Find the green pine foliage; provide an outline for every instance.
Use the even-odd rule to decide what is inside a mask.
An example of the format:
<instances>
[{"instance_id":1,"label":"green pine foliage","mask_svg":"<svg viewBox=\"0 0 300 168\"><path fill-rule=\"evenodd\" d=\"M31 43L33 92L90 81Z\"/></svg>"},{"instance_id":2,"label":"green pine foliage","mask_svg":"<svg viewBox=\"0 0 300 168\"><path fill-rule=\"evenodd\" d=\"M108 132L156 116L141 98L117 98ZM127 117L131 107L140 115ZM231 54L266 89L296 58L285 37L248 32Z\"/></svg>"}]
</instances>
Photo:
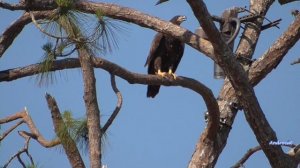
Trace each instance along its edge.
<instances>
[{"instance_id":1,"label":"green pine foliage","mask_svg":"<svg viewBox=\"0 0 300 168\"><path fill-rule=\"evenodd\" d=\"M97 11L94 15L82 13L82 12L75 10L73 5L76 0L56 0L56 2L59 6L55 13L47 20L39 21L39 23L45 32L49 40L42 48L44 51L44 55L42 59L42 65L40 69L40 75L37 76L38 85L45 85L53 83L55 79L54 73L50 73L53 62L63 57L71 57L74 52L81 47L85 48L92 56L101 56L112 52L113 50L118 48L118 33L122 33L125 32L126 28L118 22L103 15L102 11Z\"/></svg>"}]
</instances>

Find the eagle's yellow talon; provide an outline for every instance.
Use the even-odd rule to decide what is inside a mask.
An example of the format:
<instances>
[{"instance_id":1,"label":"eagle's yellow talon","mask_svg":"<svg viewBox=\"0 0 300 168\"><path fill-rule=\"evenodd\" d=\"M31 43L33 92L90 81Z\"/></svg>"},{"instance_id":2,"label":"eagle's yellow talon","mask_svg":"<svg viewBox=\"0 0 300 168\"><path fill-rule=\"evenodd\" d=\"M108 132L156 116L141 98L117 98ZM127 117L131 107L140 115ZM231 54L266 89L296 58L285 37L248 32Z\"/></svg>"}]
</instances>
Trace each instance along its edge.
<instances>
[{"instance_id":1,"label":"eagle's yellow talon","mask_svg":"<svg viewBox=\"0 0 300 168\"><path fill-rule=\"evenodd\" d=\"M177 75L171 71L173 70L171 69L169 69L168 73L170 76L171 74L173 78L176 79L177 77Z\"/></svg>"},{"instance_id":2,"label":"eagle's yellow talon","mask_svg":"<svg viewBox=\"0 0 300 168\"><path fill-rule=\"evenodd\" d=\"M161 71L162 70L158 70L158 72L156 74L162 77L163 77L167 74L166 73Z\"/></svg>"}]
</instances>

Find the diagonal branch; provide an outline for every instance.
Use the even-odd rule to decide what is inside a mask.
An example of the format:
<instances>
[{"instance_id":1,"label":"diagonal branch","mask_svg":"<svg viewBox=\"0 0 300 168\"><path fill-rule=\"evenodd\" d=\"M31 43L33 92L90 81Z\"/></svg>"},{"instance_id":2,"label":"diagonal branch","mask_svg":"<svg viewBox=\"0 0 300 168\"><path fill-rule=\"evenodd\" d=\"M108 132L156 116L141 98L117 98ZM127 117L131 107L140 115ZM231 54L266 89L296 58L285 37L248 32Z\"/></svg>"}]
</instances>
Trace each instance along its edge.
<instances>
[{"instance_id":1,"label":"diagonal branch","mask_svg":"<svg viewBox=\"0 0 300 168\"><path fill-rule=\"evenodd\" d=\"M76 10L83 12L93 14L100 10L103 15L116 19L121 20L132 23L164 33L170 35L179 39L214 60L214 55L212 47L210 42L198 36L190 31L179 26L173 24L167 21L164 21L156 17L151 16L141 12L134 9L128 8L113 4L98 2L97 3L84 1L79 1L75 3ZM39 10L46 10L55 9L56 5L51 3L49 6L43 6L43 4L37 4L30 6L30 11ZM19 24L19 26L15 25L10 26L10 29L16 29L20 26L21 30L16 31L16 35L10 39L14 39L20 32L26 24L31 21L29 16L27 13L25 18L28 22ZM11 43L13 41L9 42L9 38L4 40L4 43L9 43L9 44L4 47L5 50L1 49L1 38L0 41L0 57ZM20 5L20 3L18 8L12 8L12 10L25 10L27 5ZM36 14L35 14L35 18L38 19L47 18L47 14L39 18ZM43 11L39 11L35 13L44 13ZM6 34L14 33L14 31L9 31L11 32ZM4 2L0 2L0 8L2 3Z\"/></svg>"},{"instance_id":2,"label":"diagonal branch","mask_svg":"<svg viewBox=\"0 0 300 168\"><path fill-rule=\"evenodd\" d=\"M82 12L89 13L95 13L99 10L105 16L120 20L121 20L139 25L139 26L149 28L154 30L171 36L179 39L212 59L214 59L214 53L211 43L188 30L179 26L173 24L167 21L162 20L156 17L151 16L137 10L131 8L123 7L118 5L106 3L98 2L97 3L93 2L79 1L76 5L76 9Z\"/></svg>"},{"instance_id":3,"label":"diagonal branch","mask_svg":"<svg viewBox=\"0 0 300 168\"><path fill-rule=\"evenodd\" d=\"M12 4L4 2L1 0L0 3L0 8L1 8L13 11L18 10L26 10L24 11L31 10L52 10L56 8L57 8L57 3L56 5L55 1L25 1L27 0L23 1L26 3L22 3L22 1L20 1L20 3L16 4Z\"/></svg>"},{"instance_id":4,"label":"diagonal branch","mask_svg":"<svg viewBox=\"0 0 300 168\"><path fill-rule=\"evenodd\" d=\"M300 58L298 58L298 59L292 62L291 65L299 64L300 62Z\"/></svg>"},{"instance_id":5,"label":"diagonal branch","mask_svg":"<svg viewBox=\"0 0 300 168\"><path fill-rule=\"evenodd\" d=\"M231 167L232 168L238 168L242 167L245 162L256 152L262 150L261 146L255 146L257 147L250 148L244 155L236 164ZM292 148L296 147L296 145L291 143L283 143L279 145L284 146Z\"/></svg>"},{"instance_id":6,"label":"diagonal branch","mask_svg":"<svg viewBox=\"0 0 300 168\"><path fill-rule=\"evenodd\" d=\"M68 133L62 135L62 134L59 132L64 131L66 131L61 129L66 129L65 123L64 122L57 104L54 98L50 95L46 93L45 97L47 101L49 109L50 109L53 123L55 131L57 135L60 139L66 154L70 163L73 168L85 168L85 166L78 149L75 142Z\"/></svg>"},{"instance_id":7,"label":"diagonal branch","mask_svg":"<svg viewBox=\"0 0 300 168\"><path fill-rule=\"evenodd\" d=\"M23 123L24 123L24 120L22 120L20 121L6 131L0 136L0 142L10 133L16 128Z\"/></svg>"},{"instance_id":8,"label":"diagonal branch","mask_svg":"<svg viewBox=\"0 0 300 168\"><path fill-rule=\"evenodd\" d=\"M119 91L116 85L115 79L115 75L111 74L110 73L111 79L111 85L116 95L118 100L115 109L110 117L105 124L102 129L102 133L105 134L105 133L114 120L118 114L122 106L123 99L122 96L121 92Z\"/></svg>"},{"instance_id":9,"label":"diagonal branch","mask_svg":"<svg viewBox=\"0 0 300 168\"><path fill-rule=\"evenodd\" d=\"M251 78L254 82L255 83L251 82L254 86L255 85L260 81L275 68L278 66L278 65L287 54L290 49L297 43L300 38L300 15L298 15L295 19L294 21L288 28L278 39L260 58L260 59L254 62L251 67L249 73L249 78Z\"/></svg>"},{"instance_id":10,"label":"diagonal branch","mask_svg":"<svg viewBox=\"0 0 300 168\"><path fill-rule=\"evenodd\" d=\"M0 58L2 57L5 52L13 42L16 37L20 34L23 29L27 24L31 23L31 18L29 14L30 13L25 12L25 13L8 27L3 33L0 37ZM49 17L52 12L53 11L43 11L39 12L33 12L33 16L34 15L36 19L46 18L48 15Z\"/></svg>"},{"instance_id":11,"label":"diagonal branch","mask_svg":"<svg viewBox=\"0 0 300 168\"><path fill-rule=\"evenodd\" d=\"M240 160L233 166L230 168L240 168L251 156L251 155L260 150L261 150L261 147L259 146L257 146L253 148L250 148Z\"/></svg>"},{"instance_id":12,"label":"diagonal branch","mask_svg":"<svg viewBox=\"0 0 300 168\"><path fill-rule=\"evenodd\" d=\"M207 10L206 6L202 0L187 0L193 10L196 17L206 33L209 39L210 39L215 50L215 55L217 63L220 65L225 72L237 94L238 99L241 103L244 109L245 115L248 122L253 131L256 136L257 140L261 146L269 161L272 166L281 167L288 167L295 166L296 163L282 151L281 147L277 146L271 146L267 144L271 141L276 141L277 139L276 134L267 121L263 112L256 97L253 89L249 82L246 74L242 67L234 59L232 53L226 45L224 40L220 40L220 35L215 27ZM196 165L200 167L199 162L195 162L195 166ZM211 142L212 144L215 142Z\"/></svg>"},{"instance_id":13,"label":"diagonal branch","mask_svg":"<svg viewBox=\"0 0 300 168\"><path fill-rule=\"evenodd\" d=\"M31 133L26 133L27 135L36 140L43 146L47 148L53 147L61 143L59 139L51 140L53 141L48 141L41 135L31 118L27 110L26 109L22 111L14 114L10 116L0 119L0 124L1 124L13 121L18 119L22 119L27 125L29 128ZM25 132L24 130L23 132Z\"/></svg>"}]
</instances>

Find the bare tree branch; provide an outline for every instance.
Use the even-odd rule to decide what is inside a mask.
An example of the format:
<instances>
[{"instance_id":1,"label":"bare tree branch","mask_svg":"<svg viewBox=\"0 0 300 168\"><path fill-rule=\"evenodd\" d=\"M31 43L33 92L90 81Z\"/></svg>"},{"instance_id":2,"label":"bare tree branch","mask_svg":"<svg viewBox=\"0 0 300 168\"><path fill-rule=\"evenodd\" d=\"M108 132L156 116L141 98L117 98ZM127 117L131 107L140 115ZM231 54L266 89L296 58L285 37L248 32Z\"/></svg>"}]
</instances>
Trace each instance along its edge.
<instances>
[{"instance_id":1,"label":"bare tree branch","mask_svg":"<svg viewBox=\"0 0 300 168\"><path fill-rule=\"evenodd\" d=\"M249 82L246 74L242 67L234 60L233 55L230 51L228 46L226 46L224 40L220 40L221 37L210 16L207 10L206 6L202 0L187 0L193 10L195 15L212 44L215 50L215 55L217 63L221 66L237 93L238 99L241 102L244 109L246 118L249 124L256 136L257 140L260 144L269 161L272 166L281 167L294 167L296 164L296 162L286 155L282 150L280 146L270 146L268 143L273 140L273 142L277 140L276 134L267 121L256 97L253 89ZM196 160L194 160L195 167L201 167L202 165ZM212 145L215 142L211 142Z\"/></svg>"},{"instance_id":2,"label":"bare tree branch","mask_svg":"<svg viewBox=\"0 0 300 168\"><path fill-rule=\"evenodd\" d=\"M25 5L23 4L12 4L4 2L1 0L0 3L0 8L11 10L25 10Z\"/></svg>"},{"instance_id":3,"label":"bare tree branch","mask_svg":"<svg viewBox=\"0 0 300 168\"><path fill-rule=\"evenodd\" d=\"M29 153L28 151L29 147L29 142L31 137L27 136L24 136L20 134L22 136L25 138L25 143L24 147L20 150L8 160L8 162L2 167L4 168L8 167L8 166L13 159L17 157L18 161L19 161L23 168L26 168L26 166L24 162L22 160L20 156L22 153L26 153L27 155L30 159L32 165L34 165L34 163L32 157Z\"/></svg>"},{"instance_id":4,"label":"bare tree branch","mask_svg":"<svg viewBox=\"0 0 300 168\"><path fill-rule=\"evenodd\" d=\"M103 15L105 16L124 21L137 24L137 25L155 30L174 37L179 39L212 59L214 59L214 53L211 43L186 29L179 26L173 24L167 21L164 21L156 17L151 16L136 10L129 8L113 4L98 2L97 3L80 1L81 2L76 3L76 9L86 13L95 13L100 10Z\"/></svg>"},{"instance_id":5,"label":"bare tree branch","mask_svg":"<svg viewBox=\"0 0 300 168\"><path fill-rule=\"evenodd\" d=\"M83 96L85 104L87 120L88 135L89 141L90 166L92 168L97 168L101 167L102 163L101 144L101 140L102 134L100 126L100 111L98 106L96 86L96 81L95 77L92 57L93 57L85 48L78 45L78 51L80 63L82 70L83 79L84 87L84 96Z\"/></svg>"},{"instance_id":6,"label":"bare tree branch","mask_svg":"<svg viewBox=\"0 0 300 168\"><path fill-rule=\"evenodd\" d=\"M6 131L0 136L0 142L10 133L16 128L23 123L24 123L24 120L22 120L20 121Z\"/></svg>"},{"instance_id":7,"label":"bare tree branch","mask_svg":"<svg viewBox=\"0 0 300 168\"><path fill-rule=\"evenodd\" d=\"M298 15L294 21L288 28L268 50L261 56L259 60L255 61L252 65L249 71L249 76L253 81L257 83L250 82L254 85L255 85L264 78L268 74L275 68L278 66L278 65L287 54L290 49L297 43L300 37L300 15Z\"/></svg>"},{"instance_id":8,"label":"bare tree branch","mask_svg":"<svg viewBox=\"0 0 300 168\"><path fill-rule=\"evenodd\" d=\"M123 99L122 96L121 92L119 91L116 85L115 79L115 75L111 74L110 73L111 79L111 85L116 95L118 100L117 103L117 104L112 114L105 124L102 129L102 134L104 134L112 123L118 114L122 106Z\"/></svg>"},{"instance_id":9,"label":"bare tree branch","mask_svg":"<svg viewBox=\"0 0 300 168\"><path fill-rule=\"evenodd\" d=\"M260 146L256 146L256 147L249 149L243 157L233 166L230 168L240 168L251 156L251 155L260 150L261 150L261 147Z\"/></svg>"},{"instance_id":10,"label":"bare tree branch","mask_svg":"<svg viewBox=\"0 0 300 168\"><path fill-rule=\"evenodd\" d=\"M62 129L66 128L65 124L62 118L60 111L56 102L54 98L50 95L46 93L45 97L47 101L49 109L50 109L53 123L56 134L60 139L67 156L70 163L73 168L85 168L85 166L78 149L75 142L74 141L68 133L64 134L63 137L61 136L60 132L63 131Z\"/></svg>"},{"instance_id":11,"label":"bare tree branch","mask_svg":"<svg viewBox=\"0 0 300 168\"><path fill-rule=\"evenodd\" d=\"M209 137L213 137L217 129L219 121L219 108L215 98L211 90L203 84L193 79L184 77L179 77L174 80L166 78L162 78L155 75L145 75L131 72L123 68L118 65L108 61L102 58L97 57L93 57L93 63L94 67L103 69L113 74L122 78L132 84L135 83L147 85L151 84L154 85L177 86L188 88L194 91L202 96L206 104L207 108L209 112L209 120L207 128L208 130L212 129L211 131L207 131L210 133ZM24 77L34 75L39 73L39 67L42 64L35 64L24 67L2 71L0 71L0 81L9 81L18 79ZM52 67L49 71L53 71L72 68L79 68L80 66L79 60L75 58L71 58L67 59L59 60L53 62Z\"/></svg>"},{"instance_id":12,"label":"bare tree branch","mask_svg":"<svg viewBox=\"0 0 300 168\"><path fill-rule=\"evenodd\" d=\"M19 34L27 24L31 23L31 19L29 13L25 12L22 16L10 25L3 33L0 37L0 58L2 57L4 53L9 47L13 42L14 40ZM46 18L48 16L53 12L49 11L44 11L42 12L33 12L33 16L34 15L36 19ZM2 3L1 1L0 3Z\"/></svg>"},{"instance_id":13,"label":"bare tree branch","mask_svg":"<svg viewBox=\"0 0 300 168\"><path fill-rule=\"evenodd\" d=\"M1 8L13 11L18 10L26 10L24 11L31 10L37 10L35 11L42 10L52 10L58 7L54 0L50 0L48 1L23 1L24 2L23 4L21 0L20 3L16 4L12 4L1 1L0 2L0 8Z\"/></svg>"},{"instance_id":14,"label":"bare tree branch","mask_svg":"<svg viewBox=\"0 0 300 168\"><path fill-rule=\"evenodd\" d=\"M56 139L51 141L47 141L39 132L32 120L27 110L22 110L24 111L19 112L7 117L0 119L0 124L1 124L16 120L17 119L21 119L26 123L29 128L31 133L28 133L27 135L36 140L43 146L47 148L53 147L61 143L59 139ZM25 132L24 130L23 132Z\"/></svg>"},{"instance_id":15,"label":"bare tree branch","mask_svg":"<svg viewBox=\"0 0 300 168\"><path fill-rule=\"evenodd\" d=\"M293 2L298 1L300 0L278 0L278 2L282 5Z\"/></svg>"},{"instance_id":16,"label":"bare tree branch","mask_svg":"<svg viewBox=\"0 0 300 168\"><path fill-rule=\"evenodd\" d=\"M300 58L298 58L298 59L292 62L291 65L299 64L300 62Z\"/></svg>"},{"instance_id":17,"label":"bare tree branch","mask_svg":"<svg viewBox=\"0 0 300 168\"><path fill-rule=\"evenodd\" d=\"M171 35L181 40L192 47L203 53L209 57L213 59L214 55L212 47L210 42L206 40L183 28L173 24L167 21L164 21L156 17L151 16L130 8L122 7L118 5L106 3L96 2L98 3L79 1L75 5L77 10L88 13L95 13L100 10L103 15L116 19L134 23L143 27L149 28L166 34ZM56 4L53 4L48 7L43 7L43 5L36 4L30 7L31 10L38 10L55 9ZM19 5L22 6L14 9L15 10L25 10L27 5ZM39 19L36 14L34 18ZM0 51L0 56L4 53ZM25 25L21 25L22 29ZM10 27L15 28L15 25ZM48 17L45 16L41 18ZM19 31L17 34L21 33ZM38 13L41 11L37 12ZM1 40L0 43L1 45Z\"/></svg>"},{"instance_id":18,"label":"bare tree branch","mask_svg":"<svg viewBox=\"0 0 300 168\"><path fill-rule=\"evenodd\" d=\"M253 148L250 148L238 162L233 166L230 168L240 168L251 156L252 155L256 152L260 150L261 150L263 149L259 146L257 146ZM280 144L280 146L284 146L292 148L296 147L296 145L294 144L286 144L282 143L284 144Z\"/></svg>"}]
</instances>

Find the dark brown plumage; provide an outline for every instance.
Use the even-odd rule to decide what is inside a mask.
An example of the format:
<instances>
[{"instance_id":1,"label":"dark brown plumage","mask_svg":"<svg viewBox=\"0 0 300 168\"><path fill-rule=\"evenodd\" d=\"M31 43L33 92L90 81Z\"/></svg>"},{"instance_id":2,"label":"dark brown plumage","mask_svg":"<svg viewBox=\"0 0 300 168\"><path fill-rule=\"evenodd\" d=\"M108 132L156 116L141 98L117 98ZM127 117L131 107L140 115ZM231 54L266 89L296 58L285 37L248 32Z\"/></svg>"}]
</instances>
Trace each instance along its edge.
<instances>
[{"instance_id":1,"label":"dark brown plumage","mask_svg":"<svg viewBox=\"0 0 300 168\"><path fill-rule=\"evenodd\" d=\"M148 64L148 74L154 74L163 76L167 73L171 75L175 78L176 78L175 74L173 74L176 70L179 63L183 55L184 51L184 44L180 40L173 37L168 36L161 33L157 33L155 36L151 46L149 54L146 62L145 65L146 67ZM160 85L148 85L147 92L147 97L151 97L153 98L158 94L160 87ZM174 17L169 21L177 25L180 25L183 21L187 20L185 16L183 16L179 15Z\"/></svg>"}]
</instances>

